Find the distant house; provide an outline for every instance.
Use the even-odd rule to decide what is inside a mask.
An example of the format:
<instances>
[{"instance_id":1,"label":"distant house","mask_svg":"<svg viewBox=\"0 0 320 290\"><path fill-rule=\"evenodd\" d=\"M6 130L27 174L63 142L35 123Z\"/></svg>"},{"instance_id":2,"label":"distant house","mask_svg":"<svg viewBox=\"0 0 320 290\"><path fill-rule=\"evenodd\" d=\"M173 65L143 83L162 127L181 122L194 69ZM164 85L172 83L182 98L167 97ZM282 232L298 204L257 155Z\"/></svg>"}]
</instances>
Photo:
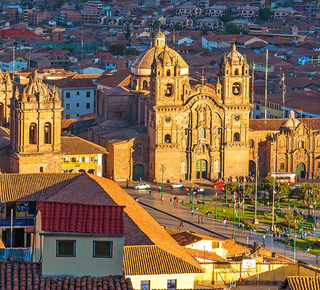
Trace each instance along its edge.
<instances>
[{"instance_id":1,"label":"distant house","mask_svg":"<svg viewBox=\"0 0 320 290\"><path fill-rule=\"evenodd\" d=\"M168 17L166 23L167 26L169 27L173 27L178 23L180 28L188 28L193 26L193 20L188 18L189 17L183 16L175 16L171 17Z\"/></svg>"},{"instance_id":2,"label":"distant house","mask_svg":"<svg viewBox=\"0 0 320 290\"><path fill-rule=\"evenodd\" d=\"M225 11L226 10L226 6L224 5L212 5L214 6L207 7L205 10L205 15L208 17L221 17Z\"/></svg>"},{"instance_id":3,"label":"distant house","mask_svg":"<svg viewBox=\"0 0 320 290\"><path fill-rule=\"evenodd\" d=\"M76 277L89 275L96 277L111 275L123 275L122 267L124 243L124 229L123 206L98 205L58 202L40 202L36 218L36 222L33 241L34 255L34 260L38 262L42 261L42 274L45 276L54 276L71 275Z\"/></svg>"},{"instance_id":4,"label":"distant house","mask_svg":"<svg viewBox=\"0 0 320 290\"><path fill-rule=\"evenodd\" d=\"M258 15L259 7L255 6L240 6L242 7L238 7L238 17L243 18L250 18L257 17Z\"/></svg>"},{"instance_id":5,"label":"distant house","mask_svg":"<svg viewBox=\"0 0 320 290\"><path fill-rule=\"evenodd\" d=\"M27 61L27 60L21 57L18 57L13 60L13 55L8 53L9 54L0 54L0 69L4 71L22 70L24 68L28 66Z\"/></svg>"},{"instance_id":6,"label":"distant house","mask_svg":"<svg viewBox=\"0 0 320 290\"><path fill-rule=\"evenodd\" d=\"M197 30L198 29L205 29L205 28L213 30L218 30L223 27L223 22L221 22L219 18L207 17L205 17L205 18L197 20L196 23Z\"/></svg>"},{"instance_id":7,"label":"distant house","mask_svg":"<svg viewBox=\"0 0 320 290\"><path fill-rule=\"evenodd\" d=\"M194 17L198 17L201 16L202 12L202 8L198 7L190 2L188 2L184 4L175 8L175 14L178 16Z\"/></svg>"},{"instance_id":8,"label":"distant house","mask_svg":"<svg viewBox=\"0 0 320 290\"><path fill-rule=\"evenodd\" d=\"M82 115L91 113L95 112L94 111L95 89L96 87L92 80L84 78L70 77L52 81L48 84L52 89L54 85L57 88L58 94L64 108L63 114L63 118L70 119L75 119Z\"/></svg>"},{"instance_id":9,"label":"distant house","mask_svg":"<svg viewBox=\"0 0 320 290\"><path fill-rule=\"evenodd\" d=\"M231 47L231 40L235 41L234 37L230 36L221 36L210 34L202 36L202 47L211 51L212 49L217 48L227 48Z\"/></svg>"},{"instance_id":10,"label":"distant house","mask_svg":"<svg viewBox=\"0 0 320 290\"><path fill-rule=\"evenodd\" d=\"M276 19L282 19L290 15L293 15L295 13L295 9L291 7L280 7L272 10L273 14L273 18Z\"/></svg>"}]
</instances>

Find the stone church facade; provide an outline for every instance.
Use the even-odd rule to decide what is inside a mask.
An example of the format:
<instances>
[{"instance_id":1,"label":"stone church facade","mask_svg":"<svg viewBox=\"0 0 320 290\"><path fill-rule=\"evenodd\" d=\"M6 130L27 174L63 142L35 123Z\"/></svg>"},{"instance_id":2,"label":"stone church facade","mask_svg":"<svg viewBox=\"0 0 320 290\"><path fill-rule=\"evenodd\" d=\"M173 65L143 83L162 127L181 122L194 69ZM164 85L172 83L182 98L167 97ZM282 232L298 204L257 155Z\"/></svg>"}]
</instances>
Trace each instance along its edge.
<instances>
[{"instance_id":1,"label":"stone church facade","mask_svg":"<svg viewBox=\"0 0 320 290\"><path fill-rule=\"evenodd\" d=\"M110 95L114 96L121 91L120 97L134 95L137 99L137 105L143 114L136 118L132 116L128 120L105 117L103 123L91 130L88 138L107 148L109 152L108 175L117 180L160 179L173 181L181 179L188 180L226 178L254 174L257 165L259 176L265 176L273 172L296 172L300 177L315 178L320 175L320 157L318 143L320 124L320 119L303 120L299 121L292 114L289 119L250 120L249 117L252 106L250 102L250 79L249 68L246 58L239 53L234 45L230 53L222 57L218 82L214 85L203 82L193 84L189 77L189 66L177 52L167 46L165 36L160 32L155 36L153 45L135 60L131 68L131 80L129 85L116 87L105 92L105 101L101 93L97 111L98 119L102 117L98 112L103 111L109 116L115 116L106 105L102 109L101 104L110 104ZM107 124L118 124L123 124L118 128L107 128ZM277 160L274 168L274 155ZM117 113L123 109L117 107Z\"/></svg>"},{"instance_id":2,"label":"stone church facade","mask_svg":"<svg viewBox=\"0 0 320 290\"><path fill-rule=\"evenodd\" d=\"M150 142L149 155L149 178L161 179L162 173L161 169L165 168L165 176L169 179L212 179L226 176L247 175L248 171L247 161L249 157L249 114L252 106L249 100L249 86L250 82L249 67L245 58L233 47L232 51L222 60L220 80L215 86L203 83L191 87L189 80L189 67L179 54L167 46L165 37L160 31L155 38L155 44L132 65L132 86L140 89L149 88L150 92L150 100L147 106L148 115L147 120L148 133Z\"/></svg>"}]
</instances>

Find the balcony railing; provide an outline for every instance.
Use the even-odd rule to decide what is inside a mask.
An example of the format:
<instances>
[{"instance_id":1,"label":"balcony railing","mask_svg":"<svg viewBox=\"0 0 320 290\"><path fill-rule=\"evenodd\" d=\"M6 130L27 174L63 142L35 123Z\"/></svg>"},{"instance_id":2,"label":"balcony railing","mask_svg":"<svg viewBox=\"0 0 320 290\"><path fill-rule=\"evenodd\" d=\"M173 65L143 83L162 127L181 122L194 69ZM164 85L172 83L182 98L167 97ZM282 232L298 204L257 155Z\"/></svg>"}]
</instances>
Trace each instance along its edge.
<instances>
[{"instance_id":1,"label":"balcony railing","mask_svg":"<svg viewBox=\"0 0 320 290\"><path fill-rule=\"evenodd\" d=\"M33 217L28 217L26 218L22 217L18 217L20 218L15 217L14 219L13 217L13 225L14 227L19 226L32 226L34 225L34 221ZM7 226L11 226L11 218L9 217L4 217L0 218L0 226L2 227Z\"/></svg>"},{"instance_id":2,"label":"balcony railing","mask_svg":"<svg viewBox=\"0 0 320 290\"><path fill-rule=\"evenodd\" d=\"M24 260L31 261L32 255L32 248L7 248L3 249L0 249L0 260L6 260L11 257L15 260Z\"/></svg>"}]
</instances>

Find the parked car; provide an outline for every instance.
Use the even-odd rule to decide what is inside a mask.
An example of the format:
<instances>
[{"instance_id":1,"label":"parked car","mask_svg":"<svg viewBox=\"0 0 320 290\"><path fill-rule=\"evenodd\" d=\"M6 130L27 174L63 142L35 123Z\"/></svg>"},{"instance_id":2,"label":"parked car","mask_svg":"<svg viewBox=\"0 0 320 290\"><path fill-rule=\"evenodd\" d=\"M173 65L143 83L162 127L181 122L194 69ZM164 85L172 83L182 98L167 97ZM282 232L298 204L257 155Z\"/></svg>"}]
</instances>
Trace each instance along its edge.
<instances>
[{"instance_id":1,"label":"parked car","mask_svg":"<svg viewBox=\"0 0 320 290\"><path fill-rule=\"evenodd\" d=\"M204 192L205 192L205 187L197 187L193 190L199 193Z\"/></svg>"},{"instance_id":2,"label":"parked car","mask_svg":"<svg viewBox=\"0 0 320 290\"><path fill-rule=\"evenodd\" d=\"M183 188L184 186L185 185L181 182L177 182L179 183L172 184L171 187L174 189L179 188Z\"/></svg>"},{"instance_id":3,"label":"parked car","mask_svg":"<svg viewBox=\"0 0 320 290\"><path fill-rule=\"evenodd\" d=\"M223 181L218 181L220 182L213 183L213 187L216 188L217 187L221 187L219 188L225 187L225 182Z\"/></svg>"},{"instance_id":4,"label":"parked car","mask_svg":"<svg viewBox=\"0 0 320 290\"><path fill-rule=\"evenodd\" d=\"M141 183L137 185L136 184L135 189L149 189L152 187L148 184L144 183Z\"/></svg>"}]
</instances>

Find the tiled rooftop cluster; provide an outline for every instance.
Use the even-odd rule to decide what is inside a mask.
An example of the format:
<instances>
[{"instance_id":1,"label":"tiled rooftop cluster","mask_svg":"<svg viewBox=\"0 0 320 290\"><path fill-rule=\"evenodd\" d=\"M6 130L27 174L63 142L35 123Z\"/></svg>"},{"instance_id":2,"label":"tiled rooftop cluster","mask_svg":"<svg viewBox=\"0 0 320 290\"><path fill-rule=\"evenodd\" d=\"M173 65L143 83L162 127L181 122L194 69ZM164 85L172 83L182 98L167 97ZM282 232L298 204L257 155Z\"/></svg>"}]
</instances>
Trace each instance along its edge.
<instances>
[{"instance_id":1,"label":"tiled rooftop cluster","mask_svg":"<svg viewBox=\"0 0 320 290\"><path fill-rule=\"evenodd\" d=\"M82 277L50 277L46 278L41 276L41 265L37 263L21 261L0 261L0 289L13 290L65 290L86 289L91 290L95 289L106 290L133 290L130 279L125 279L122 277L116 277L112 276L106 277L99 277L97 278L88 276Z\"/></svg>"}]
</instances>

